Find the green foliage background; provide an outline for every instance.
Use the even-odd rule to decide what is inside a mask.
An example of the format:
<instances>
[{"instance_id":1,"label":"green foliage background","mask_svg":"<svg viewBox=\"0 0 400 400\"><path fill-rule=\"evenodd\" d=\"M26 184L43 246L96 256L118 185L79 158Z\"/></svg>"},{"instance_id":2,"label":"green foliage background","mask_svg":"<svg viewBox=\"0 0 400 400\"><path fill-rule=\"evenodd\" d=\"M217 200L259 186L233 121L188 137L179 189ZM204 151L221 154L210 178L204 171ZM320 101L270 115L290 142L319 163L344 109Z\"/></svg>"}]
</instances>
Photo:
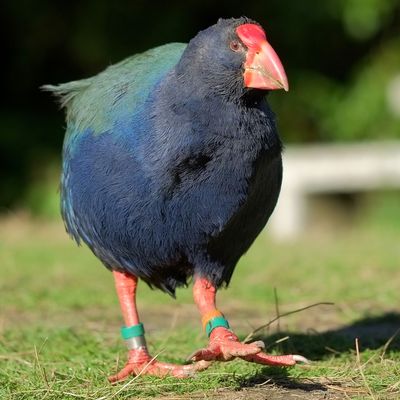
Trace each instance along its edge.
<instances>
[{"instance_id":1,"label":"green foliage background","mask_svg":"<svg viewBox=\"0 0 400 400\"><path fill-rule=\"evenodd\" d=\"M117 1L93 0L64 2L27 0L2 2L0 11L0 36L2 55L3 78L0 115L0 212L7 212L15 207L27 205L36 212L54 212L55 184L59 167L59 157L63 135L63 116L49 96L38 89L43 83L56 83L87 77L100 71L108 65L130 55L167 42L178 41L186 42L200 30L216 22L217 18L245 15L259 21L265 28L270 41L282 59L288 75L291 87L289 94L275 93L269 98L278 116L280 129L285 142L342 141L400 138L400 105L393 107L388 99L394 82L399 82L400 70L400 0L278 0L218 1L173 1L158 3L139 0L121 0Z\"/></svg>"}]
</instances>

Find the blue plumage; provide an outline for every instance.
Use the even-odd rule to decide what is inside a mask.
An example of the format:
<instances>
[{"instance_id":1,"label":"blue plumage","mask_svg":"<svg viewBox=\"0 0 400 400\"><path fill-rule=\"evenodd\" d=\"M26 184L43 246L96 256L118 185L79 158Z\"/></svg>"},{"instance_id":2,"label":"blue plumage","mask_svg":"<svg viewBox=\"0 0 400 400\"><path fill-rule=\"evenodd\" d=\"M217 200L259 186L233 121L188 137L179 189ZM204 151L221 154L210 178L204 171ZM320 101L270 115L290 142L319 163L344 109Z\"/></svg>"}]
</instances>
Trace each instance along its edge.
<instances>
[{"instance_id":1,"label":"blue plumage","mask_svg":"<svg viewBox=\"0 0 400 400\"><path fill-rule=\"evenodd\" d=\"M165 45L133 57L111 67L93 78L48 88L60 95L67 110L67 131L63 152L63 168L61 184L62 214L68 231L77 242L84 241L108 268L126 271L171 294L194 274L207 277L216 285L228 284L237 261L252 243L267 221L276 203L281 183L281 143L277 134L273 115L264 98L264 92L243 87L242 74L243 57L225 48L233 24L239 25L243 20L224 20L200 33L188 45L180 44Z\"/></svg>"}]
</instances>

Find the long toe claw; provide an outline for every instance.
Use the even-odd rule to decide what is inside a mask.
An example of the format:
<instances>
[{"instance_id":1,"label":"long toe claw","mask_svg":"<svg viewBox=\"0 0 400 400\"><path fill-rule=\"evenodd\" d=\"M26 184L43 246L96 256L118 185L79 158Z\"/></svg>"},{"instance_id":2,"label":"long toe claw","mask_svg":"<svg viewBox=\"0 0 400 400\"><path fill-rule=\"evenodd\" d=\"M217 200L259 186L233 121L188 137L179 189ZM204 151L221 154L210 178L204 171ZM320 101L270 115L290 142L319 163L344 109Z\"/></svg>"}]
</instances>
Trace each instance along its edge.
<instances>
[{"instance_id":1,"label":"long toe claw","mask_svg":"<svg viewBox=\"0 0 400 400\"><path fill-rule=\"evenodd\" d=\"M206 348L201 349L193 353L189 358L189 360L196 361L204 360L209 361L215 360L222 361L228 361L236 357L243 357L256 354L262 351L265 347L262 341L246 344L239 342L237 336L230 331L224 328L215 328L211 334L209 344Z\"/></svg>"},{"instance_id":2,"label":"long toe claw","mask_svg":"<svg viewBox=\"0 0 400 400\"><path fill-rule=\"evenodd\" d=\"M269 355L263 352L259 352L259 353L242 357L241 358L247 361L265 365L278 366L292 366L299 362L305 363L309 363L309 360L302 356L296 355Z\"/></svg>"},{"instance_id":3,"label":"long toe claw","mask_svg":"<svg viewBox=\"0 0 400 400\"><path fill-rule=\"evenodd\" d=\"M293 359L297 362L307 364L311 364L311 361L304 357L305 356L297 355L293 355Z\"/></svg>"},{"instance_id":4,"label":"long toe claw","mask_svg":"<svg viewBox=\"0 0 400 400\"><path fill-rule=\"evenodd\" d=\"M179 365L168 363L160 362L151 357L145 350L142 349L138 350L131 350L129 353L129 358L127 363L121 371L114 375L109 377L108 380L112 383L123 380L132 375L134 376L141 375L150 375L159 377L163 377L169 375L178 378L185 378L193 376L198 371L206 369L210 364L209 362L203 361L188 365Z\"/></svg>"}]
</instances>

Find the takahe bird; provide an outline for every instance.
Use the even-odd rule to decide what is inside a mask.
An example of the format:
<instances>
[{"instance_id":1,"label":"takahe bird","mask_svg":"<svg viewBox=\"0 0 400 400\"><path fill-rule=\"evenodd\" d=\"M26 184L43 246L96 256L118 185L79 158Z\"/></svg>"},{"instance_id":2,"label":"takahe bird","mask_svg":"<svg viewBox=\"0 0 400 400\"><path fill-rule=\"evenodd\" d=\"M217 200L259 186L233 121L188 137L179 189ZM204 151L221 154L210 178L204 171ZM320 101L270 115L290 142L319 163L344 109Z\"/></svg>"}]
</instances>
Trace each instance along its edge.
<instances>
[{"instance_id":1,"label":"takahe bird","mask_svg":"<svg viewBox=\"0 0 400 400\"><path fill-rule=\"evenodd\" d=\"M247 18L237 19L220 19L218 23L200 32L187 44L175 43L164 45L126 59L91 78L43 88L57 94L66 110L67 130L63 150L63 167L61 181L61 208L67 231L79 244L82 240L113 274L125 324L121 331L129 350L127 365L118 373L108 379L113 382L123 379L132 374L187 376L198 370L206 368L211 360L227 361L235 357L262 364L288 366L305 360L302 356L292 355L273 356L263 353L263 342L241 344L221 312L217 309L215 300L217 289L229 283L237 261L252 243L265 225L277 202L282 179L281 142L276 129L274 116L265 99L267 91L277 89L288 90L288 82L282 65L259 24ZM201 314L203 327L209 338L209 345L191 355L192 364L180 366L161 362L149 356L135 301L138 278L174 296L176 287L185 285L192 276L194 283L193 290L194 300Z\"/></svg>"}]
</instances>

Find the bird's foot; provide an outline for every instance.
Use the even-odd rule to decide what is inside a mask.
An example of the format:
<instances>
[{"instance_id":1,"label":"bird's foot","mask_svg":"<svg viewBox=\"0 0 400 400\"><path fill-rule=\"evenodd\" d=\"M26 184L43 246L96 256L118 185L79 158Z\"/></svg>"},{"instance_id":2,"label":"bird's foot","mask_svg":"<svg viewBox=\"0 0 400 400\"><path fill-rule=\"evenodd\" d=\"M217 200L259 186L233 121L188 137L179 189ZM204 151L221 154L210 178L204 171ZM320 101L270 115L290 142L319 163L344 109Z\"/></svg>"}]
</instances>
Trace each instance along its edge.
<instances>
[{"instance_id":1,"label":"bird's foot","mask_svg":"<svg viewBox=\"0 0 400 400\"><path fill-rule=\"evenodd\" d=\"M236 357L244 357L254 355L261 352L265 347L263 342L259 341L248 344L241 343L235 334L231 331L223 327L217 327L211 333L208 346L195 352L189 356L188 360L195 361L205 360L208 361L216 360L221 361L228 361Z\"/></svg>"},{"instance_id":2,"label":"bird's foot","mask_svg":"<svg viewBox=\"0 0 400 400\"><path fill-rule=\"evenodd\" d=\"M267 365L280 366L290 366L294 365L298 362L308 363L307 359L301 356L295 355L269 355L261 351L266 347L262 341L258 341L248 344L241 343L235 334L226 328L218 327L211 332L210 339L208 346L193 353L188 359L188 360L200 362L201 360L208 361L216 360L221 361L228 361L236 357L241 358L246 361Z\"/></svg>"},{"instance_id":3,"label":"bird's foot","mask_svg":"<svg viewBox=\"0 0 400 400\"><path fill-rule=\"evenodd\" d=\"M114 383L123 380L130 376L147 375L158 376L156 377L172 376L178 378L185 378L193 376L198 371L206 369L210 364L210 362L202 361L189 365L180 365L161 362L150 356L145 346L140 348L131 350L129 352L128 360L124 368L116 374L107 378L112 383Z\"/></svg>"}]
</instances>

